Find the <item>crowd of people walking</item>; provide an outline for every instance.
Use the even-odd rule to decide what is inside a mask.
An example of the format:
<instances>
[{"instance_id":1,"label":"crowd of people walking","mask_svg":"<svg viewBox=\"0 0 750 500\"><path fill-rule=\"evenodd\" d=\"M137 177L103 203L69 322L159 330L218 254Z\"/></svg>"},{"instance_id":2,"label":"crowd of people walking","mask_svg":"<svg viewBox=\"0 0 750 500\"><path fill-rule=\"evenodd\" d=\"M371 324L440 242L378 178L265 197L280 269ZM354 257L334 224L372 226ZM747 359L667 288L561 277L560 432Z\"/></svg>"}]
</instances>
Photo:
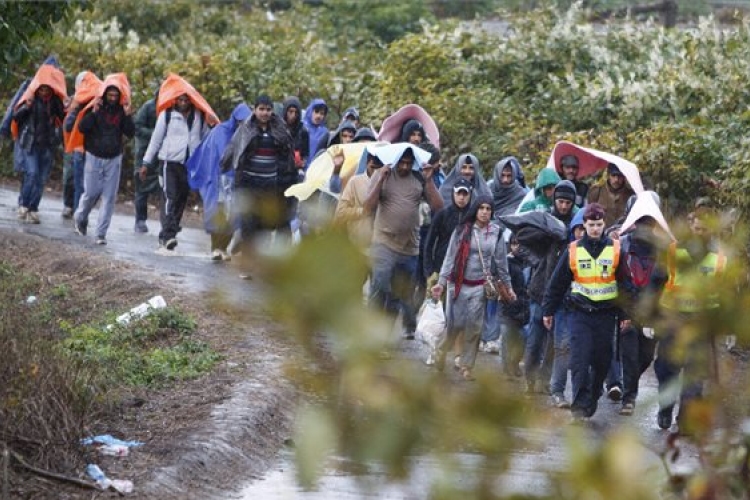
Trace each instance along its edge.
<instances>
[{"instance_id":1,"label":"crowd of people walking","mask_svg":"<svg viewBox=\"0 0 750 500\"><path fill-rule=\"evenodd\" d=\"M147 233L147 199L156 196L160 207L159 247L174 252L190 190L200 192L212 260L225 261L238 254L251 255L268 232L291 241L332 223L345 226L357 246L370 257L368 304L402 321L405 339L414 339L421 300L444 300L447 327L437 342L433 369L444 370L448 355L464 380L473 380L476 359L479 352L500 353L504 374L523 380L527 394L547 394L555 408L569 408L575 421L591 419L603 394L621 402L620 415L634 413L640 376L654 362L661 397L656 422L662 430L672 427L675 404L679 403L678 421L682 424L711 374L712 331L684 339L683 325L706 325L698 319L720 307L716 284L727 266L727 257L709 223L712 212L702 205L689 215L689 234L677 239L662 213L659 194L645 189L636 166L618 156L569 143L559 143L529 189L519 160L511 155L497 161L486 181L477 155L460 153L449 172L443 170L438 126L422 108L410 103L385 119L379 132L362 123L357 107L346 109L338 126L328 127L329 109L324 99L313 99L305 109L296 96L279 103L262 93L249 105L241 102L223 123L198 91L179 75L169 74L153 97L134 112L128 78L119 72L100 79L88 70L76 75L74 95L68 98L64 75L54 61L42 65L36 75L15 95L2 129L15 139L15 164L22 177L17 216L21 222L40 224L38 208L57 148L63 145L66 158L65 218L71 218L76 232L87 236L90 212L99 203L95 242L104 246L118 191L126 141L134 136L135 233ZM674 391L681 375L682 390Z\"/></svg>"}]
</instances>

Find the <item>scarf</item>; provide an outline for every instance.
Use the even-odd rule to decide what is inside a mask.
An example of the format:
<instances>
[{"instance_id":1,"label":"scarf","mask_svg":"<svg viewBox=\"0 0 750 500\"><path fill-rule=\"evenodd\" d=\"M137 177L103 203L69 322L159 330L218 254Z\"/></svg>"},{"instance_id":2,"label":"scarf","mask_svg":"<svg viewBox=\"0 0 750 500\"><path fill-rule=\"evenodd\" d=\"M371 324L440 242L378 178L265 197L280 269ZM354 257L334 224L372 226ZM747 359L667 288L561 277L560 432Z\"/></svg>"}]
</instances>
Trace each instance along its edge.
<instances>
[{"instance_id":1,"label":"scarf","mask_svg":"<svg viewBox=\"0 0 750 500\"><path fill-rule=\"evenodd\" d=\"M454 301L458 296L464 280L464 276L470 252L473 223L466 223L462 225L461 230L458 249L454 261L454 271L452 276L452 280L454 284Z\"/></svg>"}]
</instances>

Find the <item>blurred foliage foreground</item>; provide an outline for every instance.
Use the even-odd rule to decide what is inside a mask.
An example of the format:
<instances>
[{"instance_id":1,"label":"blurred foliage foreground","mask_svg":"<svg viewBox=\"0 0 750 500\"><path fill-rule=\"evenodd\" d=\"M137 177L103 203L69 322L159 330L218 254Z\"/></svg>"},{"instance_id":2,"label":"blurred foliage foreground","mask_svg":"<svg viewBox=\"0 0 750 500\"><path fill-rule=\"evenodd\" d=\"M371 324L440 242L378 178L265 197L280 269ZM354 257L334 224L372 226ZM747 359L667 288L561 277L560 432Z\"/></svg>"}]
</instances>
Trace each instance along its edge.
<instances>
[{"instance_id":1,"label":"blurred foliage foreground","mask_svg":"<svg viewBox=\"0 0 750 500\"><path fill-rule=\"evenodd\" d=\"M739 345L750 346L746 315L750 301L746 288L733 285L747 282L742 251L731 254L734 264L718 286L722 299L722 309L701 315L694 324L682 325L679 338L686 342L695 335L713 334L718 347L713 355L720 374L707 384L705 401L692 410L680 426L691 429L690 446L701 462L697 470L678 471L674 463L684 452L681 438L656 430L656 402L643 397L639 403L649 410L649 431L635 429L636 417L615 417L614 423L596 422L604 411L594 417L591 426L569 425L569 414L524 398L518 385L489 368L477 370L477 382L455 382L419 361L398 356L399 335L394 335L394 324L363 305L362 284L367 271L366 258L336 229L304 240L286 256L269 258L262 266L271 285L267 302L303 348L304 356L289 364L290 372L312 396L313 403L301 408L295 440L300 483L312 487L328 456L341 456L352 461L355 473L386 469L384 481L401 482L413 472L415 457L430 457L437 464L430 484L425 484L425 497L442 499L555 498L657 499L662 498L716 499L748 498L748 446L750 442L750 391L745 350L731 355L719 345L725 334L736 333ZM503 481L514 453L531 453L528 435L551 433L564 440L567 453L563 470L548 470L540 450L533 470L548 477L549 493L541 496L512 496ZM479 458L467 468L459 457L468 452ZM725 241L726 248L745 248L734 239Z\"/></svg>"}]
</instances>

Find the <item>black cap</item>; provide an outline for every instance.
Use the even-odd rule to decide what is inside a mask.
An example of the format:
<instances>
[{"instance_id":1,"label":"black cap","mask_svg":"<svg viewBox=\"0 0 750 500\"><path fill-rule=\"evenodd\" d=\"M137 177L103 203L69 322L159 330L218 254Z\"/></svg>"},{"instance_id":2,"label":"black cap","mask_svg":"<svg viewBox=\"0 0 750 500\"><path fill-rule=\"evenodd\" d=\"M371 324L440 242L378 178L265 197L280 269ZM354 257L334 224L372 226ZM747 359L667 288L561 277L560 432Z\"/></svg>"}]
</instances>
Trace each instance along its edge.
<instances>
[{"instance_id":1,"label":"black cap","mask_svg":"<svg viewBox=\"0 0 750 500\"><path fill-rule=\"evenodd\" d=\"M466 191L467 193L471 193L473 189L473 186L471 182L464 178L460 178L454 185L453 189L454 193L456 193L462 190Z\"/></svg>"},{"instance_id":2,"label":"black cap","mask_svg":"<svg viewBox=\"0 0 750 500\"><path fill-rule=\"evenodd\" d=\"M254 106L256 107L260 105L266 105L274 107L273 106L273 101L269 96L265 94L261 94L256 98Z\"/></svg>"}]
</instances>

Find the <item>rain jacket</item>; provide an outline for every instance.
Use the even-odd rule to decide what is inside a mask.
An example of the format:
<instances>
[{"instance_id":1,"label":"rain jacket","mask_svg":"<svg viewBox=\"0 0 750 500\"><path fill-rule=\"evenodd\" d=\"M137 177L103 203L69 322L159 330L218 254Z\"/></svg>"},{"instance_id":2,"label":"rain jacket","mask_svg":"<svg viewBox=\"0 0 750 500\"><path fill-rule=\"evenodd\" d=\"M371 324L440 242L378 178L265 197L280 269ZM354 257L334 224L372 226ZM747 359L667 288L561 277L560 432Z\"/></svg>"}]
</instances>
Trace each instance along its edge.
<instances>
[{"instance_id":1,"label":"rain jacket","mask_svg":"<svg viewBox=\"0 0 750 500\"><path fill-rule=\"evenodd\" d=\"M539 172L534 190L534 194L535 198L522 204L519 209L519 212L538 211L547 212L551 211L553 204L552 200L545 197L543 193L543 187L554 186L561 180L559 175L553 169L544 168Z\"/></svg>"},{"instance_id":2,"label":"rain jacket","mask_svg":"<svg viewBox=\"0 0 750 500\"><path fill-rule=\"evenodd\" d=\"M302 120L302 110L300 100L296 97L292 96L284 100L281 117L285 122L287 110L292 107L298 108L298 122L293 125L286 124L290 130L294 143L295 154L298 154L303 163L306 164L310 148L310 138L307 129Z\"/></svg>"},{"instance_id":3,"label":"rain jacket","mask_svg":"<svg viewBox=\"0 0 750 500\"><path fill-rule=\"evenodd\" d=\"M314 159L318 150L318 146L322 138L327 137L328 131L325 118L319 125L312 124L313 108L319 105L327 106L326 102L320 98L315 98L306 109L304 114L303 121L304 125L308 132L309 136L309 151L305 165L306 170L310 163Z\"/></svg>"},{"instance_id":4,"label":"rain jacket","mask_svg":"<svg viewBox=\"0 0 750 500\"><path fill-rule=\"evenodd\" d=\"M626 182L622 188L617 191L612 190L607 178L604 184L595 185L590 188L587 199L588 203L600 203L605 209L605 227L612 226L621 217L625 215L627 200L635 193Z\"/></svg>"},{"instance_id":5,"label":"rain jacket","mask_svg":"<svg viewBox=\"0 0 750 500\"><path fill-rule=\"evenodd\" d=\"M231 190L231 182L223 183L221 178L220 161L223 153L240 124L251 116L252 112L246 104L242 103L234 109L229 120L221 123L211 130L188 160L186 164L190 189L199 191L203 201L204 213L204 227L209 233L217 229L214 224L214 219L219 209L219 204L222 199L226 201L231 198L231 192L225 192L224 187ZM228 172L233 175L233 171Z\"/></svg>"}]
</instances>

